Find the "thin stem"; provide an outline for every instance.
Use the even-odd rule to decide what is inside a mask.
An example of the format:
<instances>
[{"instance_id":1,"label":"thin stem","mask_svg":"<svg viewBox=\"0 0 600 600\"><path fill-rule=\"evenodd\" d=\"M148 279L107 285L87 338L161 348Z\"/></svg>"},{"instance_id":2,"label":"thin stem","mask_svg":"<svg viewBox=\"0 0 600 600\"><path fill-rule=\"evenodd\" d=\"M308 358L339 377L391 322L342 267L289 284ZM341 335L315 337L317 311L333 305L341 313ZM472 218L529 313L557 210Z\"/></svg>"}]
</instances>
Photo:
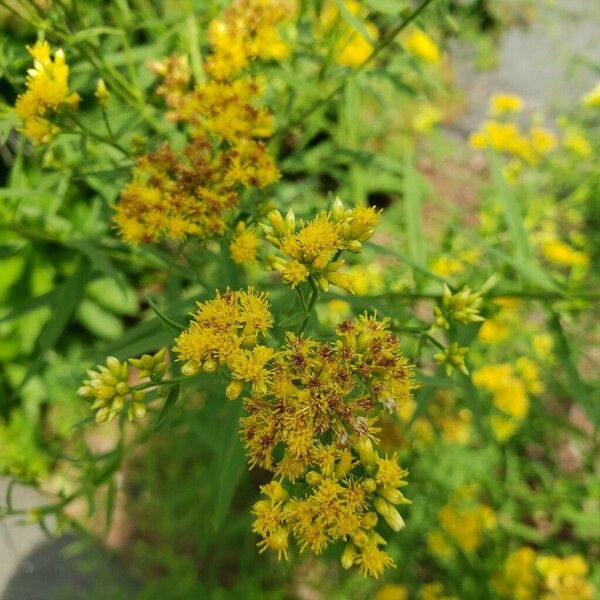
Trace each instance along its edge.
<instances>
[{"instance_id":1,"label":"thin stem","mask_svg":"<svg viewBox=\"0 0 600 600\"><path fill-rule=\"evenodd\" d=\"M104 136L100 135L89 129L82 123L72 114L68 114L69 118L77 125L83 134L88 135L92 138L100 142L111 146L118 150L127 156L130 156L130 152L121 145L118 142Z\"/></svg>"},{"instance_id":2,"label":"thin stem","mask_svg":"<svg viewBox=\"0 0 600 600\"><path fill-rule=\"evenodd\" d=\"M297 287L296 290L302 310L305 315L308 313L306 302L304 296L304 295L300 287Z\"/></svg>"},{"instance_id":3,"label":"thin stem","mask_svg":"<svg viewBox=\"0 0 600 600\"><path fill-rule=\"evenodd\" d=\"M306 310L306 316L300 328L298 333L301 334L305 329L311 316L313 310L320 296L320 292L317 284L312 275L309 279L312 290L312 294L310 299L309 304Z\"/></svg>"},{"instance_id":4,"label":"thin stem","mask_svg":"<svg viewBox=\"0 0 600 600\"><path fill-rule=\"evenodd\" d=\"M384 37L370 55L359 65L352 70L343 81L324 97L317 100L297 117L278 131L278 135L279 139L288 131L301 123L322 106L327 104L337 96L344 88L349 78L353 77L372 62L385 49L392 43L395 39L433 0L424 0L408 17L395 27Z\"/></svg>"}]
</instances>

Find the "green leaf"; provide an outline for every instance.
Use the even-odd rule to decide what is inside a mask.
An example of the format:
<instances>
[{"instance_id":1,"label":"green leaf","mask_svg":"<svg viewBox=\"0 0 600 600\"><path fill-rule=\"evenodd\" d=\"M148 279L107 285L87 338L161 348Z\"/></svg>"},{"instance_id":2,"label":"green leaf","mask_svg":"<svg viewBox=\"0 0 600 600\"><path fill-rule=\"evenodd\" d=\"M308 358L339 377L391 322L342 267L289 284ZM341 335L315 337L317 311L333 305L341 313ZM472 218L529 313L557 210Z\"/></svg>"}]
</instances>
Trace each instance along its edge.
<instances>
[{"instance_id":1,"label":"green leaf","mask_svg":"<svg viewBox=\"0 0 600 600\"><path fill-rule=\"evenodd\" d=\"M523 221L523 217L520 210L513 193L506 181L502 172L499 156L493 151L488 152L488 160L492 174L498 199L499 199L502 205L507 226L515 251L515 255L518 262L522 264L528 264L532 256L527 234Z\"/></svg>"},{"instance_id":2,"label":"green leaf","mask_svg":"<svg viewBox=\"0 0 600 600\"><path fill-rule=\"evenodd\" d=\"M365 0L366 5L370 7L373 10L384 14L391 15L399 15L409 6L406 1L392 0Z\"/></svg>"},{"instance_id":3,"label":"green leaf","mask_svg":"<svg viewBox=\"0 0 600 600\"><path fill-rule=\"evenodd\" d=\"M107 311L92 300L86 298L82 300L77 309L77 319L89 331L99 338L108 341L117 339L123 334L123 325L120 319L113 314Z\"/></svg>"},{"instance_id":4,"label":"green leaf","mask_svg":"<svg viewBox=\"0 0 600 600\"><path fill-rule=\"evenodd\" d=\"M172 409L174 405L177 401L179 397L180 389L180 385L173 385L169 390L166 399L153 427L155 431L161 429L166 423L168 419Z\"/></svg>"},{"instance_id":5,"label":"green leaf","mask_svg":"<svg viewBox=\"0 0 600 600\"><path fill-rule=\"evenodd\" d=\"M348 9L344 0L334 0L335 3L343 19L348 23L350 27L354 29L358 32L372 44L376 43L375 42L362 21L353 14Z\"/></svg>"},{"instance_id":6,"label":"green leaf","mask_svg":"<svg viewBox=\"0 0 600 600\"><path fill-rule=\"evenodd\" d=\"M126 284L122 284L109 277L96 279L89 284L86 291L87 295L104 308L116 314L135 316L140 308L134 291L132 287Z\"/></svg>"},{"instance_id":7,"label":"green leaf","mask_svg":"<svg viewBox=\"0 0 600 600\"><path fill-rule=\"evenodd\" d=\"M239 421L242 410L242 403L238 401L228 401L223 412L223 418L224 422L220 428L222 432L222 442L215 460L218 478L214 519L214 527L217 531L222 524L229 510L235 492L239 484L245 465L245 458L239 435Z\"/></svg>"},{"instance_id":8,"label":"green leaf","mask_svg":"<svg viewBox=\"0 0 600 600\"><path fill-rule=\"evenodd\" d=\"M562 326L559 314L553 308L548 308L549 320L549 325L552 332L556 343L555 350L560 360L561 371L565 379L566 385L563 385L565 392L585 409L594 426L595 431L600 430L600 404L597 390L594 389L583 380L580 375L573 357L568 339Z\"/></svg>"},{"instance_id":9,"label":"green leaf","mask_svg":"<svg viewBox=\"0 0 600 600\"><path fill-rule=\"evenodd\" d=\"M89 264L84 260L80 258L79 263L71 277L59 287L51 305L52 315L40 334L36 344L36 358L29 368L22 382L21 387L25 385L33 375L37 373L43 362L44 355L47 350L54 347L62 335L65 329L71 320L78 305L83 295L86 283L90 276Z\"/></svg>"},{"instance_id":10,"label":"green leaf","mask_svg":"<svg viewBox=\"0 0 600 600\"><path fill-rule=\"evenodd\" d=\"M185 326L176 322L159 309L149 294L146 294L145 297L152 310L163 323L169 332L174 335L178 335L182 331L185 329Z\"/></svg>"}]
</instances>

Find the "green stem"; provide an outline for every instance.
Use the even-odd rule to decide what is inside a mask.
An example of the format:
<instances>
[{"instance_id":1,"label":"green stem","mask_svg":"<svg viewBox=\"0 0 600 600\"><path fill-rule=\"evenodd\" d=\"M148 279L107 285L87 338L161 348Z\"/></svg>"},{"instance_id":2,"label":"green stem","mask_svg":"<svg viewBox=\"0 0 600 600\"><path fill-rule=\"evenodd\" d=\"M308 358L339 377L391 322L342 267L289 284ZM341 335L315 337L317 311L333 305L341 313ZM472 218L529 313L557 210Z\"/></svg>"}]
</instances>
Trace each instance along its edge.
<instances>
[{"instance_id":1,"label":"green stem","mask_svg":"<svg viewBox=\"0 0 600 600\"><path fill-rule=\"evenodd\" d=\"M423 0L419 6L404 20L391 30L380 42L370 55L361 64L356 67L345 77L343 81L324 97L317 100L296 118L278 131L277 137L281 139L287 132L303 122L313 113L321 107L327 104L337 96L344 88L348 79L355 76L373 61L384 50L394 42L395 38L434 0Z\"/></svg>"},{"instance_id":2,"label":"green stem","mask_svg":"<svg viewBox=\"0 0 600 600\"><path fill-rule=\"evenodd\" d=\"M305 329L311 316L313 310L320 296L320 292L318 286L316 282L312 276L310 276L309 281L311 285L312 291L311 300L310 298L309 304L306 310L306 316L300 328L298 333L301 334Z\"/></svg>"},{"instance_id":3,"label":"green stem","mask_svg":"<svg viewBox=\"0 0 600 600\"><path fill-rule=\"evenodd\" d=\"M106 137L96 133L88 128L72 114L68 114L69 118L78 126L81 131L73 133L82 133L100 142L111 146L118 150L126 156L130 157L130 152L115 140Z\"/></svg>"}]
</instances>

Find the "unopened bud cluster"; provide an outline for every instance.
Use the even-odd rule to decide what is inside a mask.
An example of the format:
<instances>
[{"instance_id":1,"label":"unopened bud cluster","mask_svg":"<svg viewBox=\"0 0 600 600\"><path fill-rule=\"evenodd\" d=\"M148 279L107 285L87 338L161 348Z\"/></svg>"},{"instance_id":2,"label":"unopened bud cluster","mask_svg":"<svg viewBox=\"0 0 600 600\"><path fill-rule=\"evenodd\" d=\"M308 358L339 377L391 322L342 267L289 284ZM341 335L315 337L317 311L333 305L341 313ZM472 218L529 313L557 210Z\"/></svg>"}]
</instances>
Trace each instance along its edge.
<instances>
[{"instance_id":1,"label":"unopened bud cluster","mask_svg":"<svg viewBox=\"0 0 600 600\"><path fill-rule=\"evenodd\" d=\"M483 318L479 312L482 302L481 292L472 292L468 287L464 287L461 291L453 294L448 286L444 283L441 306L436 306L433 311L435 319L434 320L433 329L449 329L451 321L462 324L468 324L483 321Z\"/></svg>"},{"instance_id":2,"label":"unopened bud cluster","mask_svg":"<svg viewBox=\"0 0 600 600\"><path fill-rule=\"evenodd\" d=\"M94 401L90 409L96 411L96 419L98 423L111 421L121 413L125 411L130 421L144 418L146 414L146 404L144 403L145 391L141 389L137 389L129 385L130 365L139 369L139 378L148 378L152 381L158 382L165 373L167 366L165 360L165 348L153 355L145 354L140 358L122 362L112 355L106 359L106 365L98 365L97 370L89 370L84 384L78 391L79 395Z\"/></svg>"},{"instance_id":3,"label":"unopened bud cluster","mask_svg":"<svg viewBox=\"0 0 600 600\"><path fill-rule=\"evenodd\" d=\"M460 346L457 342L452 342L448 347L434 355L434 360L440 364L443 364L447 375L450 376L455 369L466 375L469 373L465 362L465 358L468 352L468 348Z\"/></svg>"},{"instance_id":4,"label":"unopened bud cluster","mask_svg":"<svg viewBox=\"0 0 600 600\"><path fill-rule=\"evenodd\" d=\"M291 209L284 218L278 210L271 211L267 216L269 224L262 224L266 239L284 256L271 257L271 261L275 269L281 273L283 281L294 288L312 277L323 291L327 291L330 285L335 285L353 293L353 284L350 275L340 272L346 261L338 259L342 251L347 251L357 254L362 251L362 243L373 236L375 226L379 220L378 211L372 207L358 206L352 209L345 209L340 199L336 199L330 211L322 211L313 219L306 222L302 221L297 226L295 214Z\"/></svg>"}]
</instances>

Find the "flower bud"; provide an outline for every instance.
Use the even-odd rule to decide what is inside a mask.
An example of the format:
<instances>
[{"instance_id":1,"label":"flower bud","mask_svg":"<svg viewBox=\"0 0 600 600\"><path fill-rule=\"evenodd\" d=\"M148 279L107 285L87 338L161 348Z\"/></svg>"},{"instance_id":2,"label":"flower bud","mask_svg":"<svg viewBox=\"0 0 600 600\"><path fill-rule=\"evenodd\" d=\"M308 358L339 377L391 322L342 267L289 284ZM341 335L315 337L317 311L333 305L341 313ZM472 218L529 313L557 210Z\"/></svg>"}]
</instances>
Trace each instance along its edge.
<instances>
[{"instance_id":1,"label":"flower bud","mask_svg":"<svg viewBox=\"0 0 600 600\"><path fill-rule=\"evenodd\" d=\"M226 388L225 392L226 396L229 400L234 400L239 397L243 390L244 386L244 382L235 378Z\"/></svg>"},{"instance_id":2,"label":"flower bud","mask_svg":"<svg viewBox=\"0 0 600 600\"><path fill-rule=\"evenodd\" d=\"M181 371L183 375L187 376L191 376L195 375L200 372L201 368L198 362L194 360L190 360L182 367Z\"/></svg>"},{"instance_id":3,"label":"flower bud","mask_svg":"<svg viewBox=\"0 0 600 600\"><path fill-rule=\"evenodd\" d=\"M349 450L344 450L340 459L338 463L335 468L335 474L338 479L341 479L346 476L352 467L352 455Z\"/></svg>"},{"instance_id":4,"label":"flower bud","mask_svg":"<svg viewBox=\"0 0 600 600\"><path fill-rule=\"evenodd\" d=\"M396 509L384 499L379 496L374 499L374 506L376 510L386 521L391 528L395 531L400 531L405 525L403 519Z\"/></svg>"},{"instance_id":5,"label":"flower bud","mask_svg":"<svg viewBox=\"0 0 600 600\"><path fill-rule=\"evenodd\" d=\"M281 214L278 210L274 210L268 213L267 218L269 222L273 229L275 236L280 237L287 235L288 229L285 221Z\"/></svg>"},{"instance_id":6,"label":"flower bud","mask_svg":"<svg viewBox=\"0 0 600 600\"><path fill-rule=\"evenodd\" d=\"M101 77L97 82L96 89L94 94L98 101L101 106L105 106L108 100L110 95L103 79Z\"/></svg>"},{"instance_id":7,"label":"flower bud","mask_svg":"<svg viewBox=\"0 0 600 600\"><path fill-rule=\"evenodd\" d=\"M307 483L311 486L315 486L319 484L322 478L320 474L318 472L314 471L308 471L310 472L306 473L305 479Z\"/></svg>"},{"instance_id":8,"label":"flower bud","mask_svg":"<svg viewBox=\"0 0 600 600\"><path fill-rule=\"evenodd\" d=\"M370 511L363 516L361 523L364 528L369 529L374 528L378 521L377 513L373 511Z\"/></svg>"},{"instance_id":9,"label":"flower bud","mask_svg":"<svg viewBox=\"0 0 600 600\"><path fill-rule=\"evenodd\" d=\"M121 363L117 358L113 356L109 356L106 360L106 364L109 370L115 377L120 378L121 376Z\"/></svg>"},{"instance_id":10,"label":"flower bud","mask_svg":"<svg viewBox=\"0 0 600 600\"><path fill-rule=\"evenodd\" d=\"M375 464L377 458L377 454L373 448L371 440L367 437L362 437L358 443L356 449L359 455L360 460L364 466L372 465Z\"/></svg>"},{"instance_id":11,"label":"flower bud","mask_svg":"<svg viewBox=\"0 0 600 600\"><path fill-rule=\"evenodd\" d=\"M296 225L296 221L294 211L291 209L289 209L285 220L287 228L290 234L295 232Z\"/></svg>"},{"instance_id":12,"label":"flower bud","mask_svg":"<svg viewBox=\"0 0 600 600\"><path fill-rule=\"evenodd\" d=\"M358 553L356 547L352 542L348 542L345 547L342 553L341 558L341 563L343 568L347 570L352 567L358 557Z\"/></svg>"},{"instance_id":13,"label":"flower bud","mask_svg":"<svg viewBox=\"0 0 600 600\"><path fill-rule=\"evenodd\" d=\"M343 203L339 197L336 198L332 206L331 213L332 216L335 221L340 221L345 215L345 209Z\"/></svg>"}]
</instances>

